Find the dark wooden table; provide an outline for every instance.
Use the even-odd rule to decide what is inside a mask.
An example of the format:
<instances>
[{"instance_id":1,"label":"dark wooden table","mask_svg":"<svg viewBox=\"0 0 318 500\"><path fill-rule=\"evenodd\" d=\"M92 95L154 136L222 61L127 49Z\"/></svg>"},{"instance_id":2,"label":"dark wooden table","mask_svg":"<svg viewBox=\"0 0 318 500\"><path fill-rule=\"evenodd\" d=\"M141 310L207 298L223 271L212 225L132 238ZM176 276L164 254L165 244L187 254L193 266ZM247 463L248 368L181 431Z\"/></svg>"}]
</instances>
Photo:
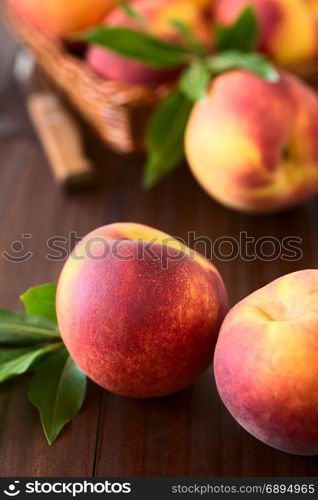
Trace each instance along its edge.
<instances>
[{"instance_id":1,"label":"dark wooden table","mask_svg":"<svg viewBox=\"0 0 318 500\"><path fill-rule=\"evenodd\" d=\"M16 46L2 26L0 35L0 252L9 251L13 241L20 240L23 234L31 234L31 239L24 239L25 249L34 253L26 263L11 263L0 254L0 306L21 309L18 295L32 285L56 281L63 263L47 260L47 240L53 236L69 237L71 230L81 236L100 225L118 221L131 221L144 223L185 239L189 231L215 239L224 235L238 238L243 231L254 237L273 236L279 239L294 235L302 238L302 259L291 262L278 258L274 261L244 261L239 257L227 262L215 261L226 282L232 304L256 289L283 274L305 268L316 268L318 263L317 201L275 217L258 218L232 212L215 203L199 188L186 167L181 168L150 193L144 193L140 187L142 164L141 159L129 159L112 154L86 129L86 148L99 168L100 182L98 191L67 195L54 184L45 158L25 112L24 100L11 76L11 63ZM211 370L190 388L174 396L158 400L138 401L115 396L90 383L87 398L82 410L51 448L46 444L36 411L26 398L27 378L0 385L0 476L287 476L318 476L318 458L306 458L290 456L267 447L243 431L225 410L218 397Z\"/></svg>"}]
</instances>

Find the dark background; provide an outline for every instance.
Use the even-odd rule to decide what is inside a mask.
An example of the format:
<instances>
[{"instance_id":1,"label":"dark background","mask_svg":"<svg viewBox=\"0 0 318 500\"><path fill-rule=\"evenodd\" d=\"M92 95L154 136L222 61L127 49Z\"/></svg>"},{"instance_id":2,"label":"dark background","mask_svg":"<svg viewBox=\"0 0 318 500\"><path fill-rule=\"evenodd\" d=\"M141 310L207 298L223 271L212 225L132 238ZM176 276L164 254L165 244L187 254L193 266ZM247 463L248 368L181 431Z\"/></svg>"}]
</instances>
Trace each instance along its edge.
<instances>
[{"instance_id":1,"label":"dark background","mask_svg":"<svg viewBox=\"0 0 318 500\"><path fill-rule=\"evenodd\" d=\"M141 222L186 239L189 231L215 239L224 235L238 237L242 230L255 237L274 236L280 240L294 235L302 238L303 259L290 263L279 258L272 262L260 261L245 262L239 258L226 262L215 260L228 288L231 305L251 292L283 274L305 268L317 268L318 261L317 202L312 202L287 213L273 217L254 217L229 211L210 199L198 186L185 165L149 193L143 192L140 187L142 160L118 156L109 152L87 127L83 126L87 151L98 167L99 187L95 192L67 195L54 183L44 155L26 114L23 95L12 78L12 62L17 46L2 26L0 33L0 306L21 310L18 296L30 286L57 280L63 263L48 261L46 241L53 236L68 237L71 230L80 236L101 225L119 221ZM52 448L46 444L37 412L26 399L27 377L0 385L0 476L270 476L318 476L318 458L293 457L276 451L262 444L242 430L225 410L217 394L211 370L193 386L174 396L158 400L137 401L115 396L90 383L87 398L81 412L65 429ZM25 249L33 252L33 257L25 263L10 263L1 253L10 250L11 244L25 233L33 235L31 240L25 240Z\"/></svg>"}]
</instances>

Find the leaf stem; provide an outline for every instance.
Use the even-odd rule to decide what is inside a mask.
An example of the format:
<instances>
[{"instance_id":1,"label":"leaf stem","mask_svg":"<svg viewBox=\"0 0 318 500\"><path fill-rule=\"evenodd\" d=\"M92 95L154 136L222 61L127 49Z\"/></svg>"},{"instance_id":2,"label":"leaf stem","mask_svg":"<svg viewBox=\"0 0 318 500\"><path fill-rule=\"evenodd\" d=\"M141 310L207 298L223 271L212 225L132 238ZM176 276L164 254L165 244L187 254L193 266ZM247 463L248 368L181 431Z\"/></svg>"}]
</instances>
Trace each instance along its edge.
<instances>
[{"instance_id":1,"label":"leaf stem","mask_svg":"<svg viewBox=\"0 0 318 500\"><path fill-rule=\"evenodd\" d=\"M46 335L53 338L60 336L59 335L58 329L54 330L44 328L36 326L37 325L28 325L22 324L24 325L18 325L21 330L21 331L33 333L40 333L44 335ZM7 323L1 322L1 330L5 330L10 332L13 331L17 335L23 335L23 333L17 332L16 333L17 328L17 324Z\"/></svg>"}]
</instances>

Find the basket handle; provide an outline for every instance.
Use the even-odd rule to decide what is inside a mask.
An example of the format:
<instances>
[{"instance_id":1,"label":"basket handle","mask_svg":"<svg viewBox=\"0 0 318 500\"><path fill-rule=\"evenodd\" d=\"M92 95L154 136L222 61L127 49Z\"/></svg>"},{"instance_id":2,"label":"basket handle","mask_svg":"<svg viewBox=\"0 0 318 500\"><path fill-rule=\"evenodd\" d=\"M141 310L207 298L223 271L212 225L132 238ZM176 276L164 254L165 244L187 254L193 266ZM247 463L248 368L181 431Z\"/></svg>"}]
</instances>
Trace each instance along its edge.
<instances>
[{"instance_id":1,"label":"basket handle","mask_svg":"<svg viewBox=\"0 0 318 500\"><path fill-rule=\"evenodd\" d=\"M93 176L93 172L92 165L83 152L81 136L76 122L55 94L50 92L33 92L27 99L27 106L30 117L33 123L49 161L54 177L58 183L71 187L79 187L91 183Z\"/></svg>"}]
</instances>

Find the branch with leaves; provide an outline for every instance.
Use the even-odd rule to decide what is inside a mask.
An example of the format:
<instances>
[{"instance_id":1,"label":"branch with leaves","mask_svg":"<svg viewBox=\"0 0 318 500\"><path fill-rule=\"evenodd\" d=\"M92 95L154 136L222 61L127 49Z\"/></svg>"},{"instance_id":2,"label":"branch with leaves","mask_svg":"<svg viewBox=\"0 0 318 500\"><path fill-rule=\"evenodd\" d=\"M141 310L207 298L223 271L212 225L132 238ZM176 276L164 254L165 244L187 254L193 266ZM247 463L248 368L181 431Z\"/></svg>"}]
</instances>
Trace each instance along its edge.
<instances>
[{"instance_id":1,"label":"branch with leaves","mask_svg":"<svg viewBox=\"0 0 318 500\"><path fill-rule=\"evenodd\" d=\"M63 428L79 411L84 401L86 390L86 376L77 366L69 355L65 348L59 332L56 317L55 301L56 295L56 284L46 284L28 290L25 294L20 297L24 304L26 312L22 313L13 312L5 309L0 309L0 384L11 378L27 374L32 374L28 395L29 400L38 409L45 435L49 444L53 443Z\"/></svg>"},{"instance_id":2,"label":"branch with leaves","mask_svg":"<svg viewBox=\"0 0 318 500\"><path fill-rule=\"evenodd\" d=\"M162 69L179 68L181 73L173 92L159 104L149 121L146 133L146 146L148 157L145 167L144 178L144 185L147 189L152 187L180 164L185 159L184 146L184 136L187 124L193 105L198 101L206 98L211 81L215 77L225 72L236 69L244 69L272 82L278 81L279 74L274 66L261 54L256 52L259 36L259 27L256 14L252 6L247 6L235 22L229 26L215 25L211 27L216 46L216 53L208 54L206 48L200 43L187 25L178 20L172 20L171 24L180 36L182 44L169 43L154 36L149 32L147 20L128 3L123 1L120 4L128 16L140 24L142 31L121 27L113 27L101 26L81 35L81 39L112 51L121 56L133 59L146 65Z\"/></svg>"}]
</instances>

